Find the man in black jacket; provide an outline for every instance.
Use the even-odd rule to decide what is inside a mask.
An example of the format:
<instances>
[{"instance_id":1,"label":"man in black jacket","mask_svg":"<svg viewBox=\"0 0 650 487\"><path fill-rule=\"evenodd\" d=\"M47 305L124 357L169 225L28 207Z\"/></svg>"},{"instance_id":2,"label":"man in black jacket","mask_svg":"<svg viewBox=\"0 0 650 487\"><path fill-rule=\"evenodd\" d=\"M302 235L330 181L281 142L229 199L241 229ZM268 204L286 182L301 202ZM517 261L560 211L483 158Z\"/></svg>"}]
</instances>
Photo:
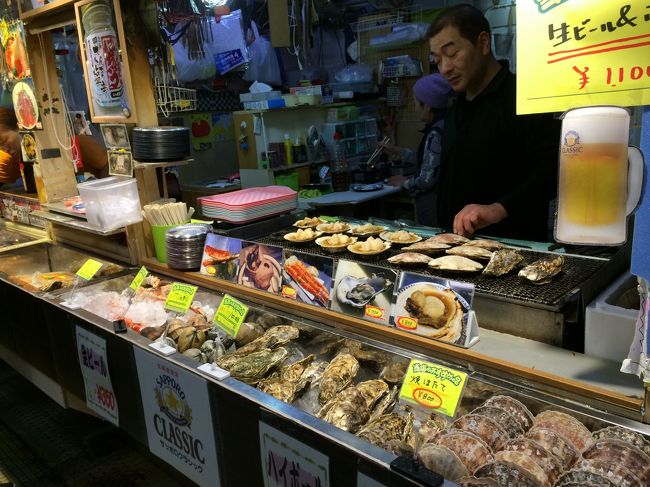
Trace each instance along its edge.
<instances>
[{"instance_id":1,"label":"man in black jacket","mask_svg":"<svg viewBox=\"0 0 650 487\"><path fill-rule=\"evenodd\" d=\"M557 159L561 124L549 114L516 116L516 81L506 62L498 62L491 52L489 24L481 12L470 5L459 5L442 12L429 28L427 33L433 58L440 72L459 95L455 105L448 111L443 135L438 204L439 224L467 237L482 229L489 235L544 241L548 239L549 202L557 195Z\"/></svg>"}]
</instances>

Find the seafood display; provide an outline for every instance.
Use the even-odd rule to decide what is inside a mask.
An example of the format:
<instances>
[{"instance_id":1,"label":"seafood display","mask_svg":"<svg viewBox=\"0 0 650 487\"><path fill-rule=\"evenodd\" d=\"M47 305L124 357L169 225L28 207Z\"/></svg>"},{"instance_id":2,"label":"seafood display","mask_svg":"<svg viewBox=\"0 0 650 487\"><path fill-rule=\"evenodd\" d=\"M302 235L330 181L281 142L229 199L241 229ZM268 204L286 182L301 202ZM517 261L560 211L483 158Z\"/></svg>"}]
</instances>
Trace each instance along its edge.
<instances>
[{"instance_id":1,"label":"seafood display","mask_svg":"<svg viewBox=\"0 0 650 487\"><path fill-rule=\"evenodd\" d=\"M403 247L402 250L410 252L417 252L426 254L430 254L439 253L443 252L451 247L451 245L434 240L434 238L429 238L429 239L417 242L413 244Z\"/></svg>"},{"instance_id":2,"label":"seafood display","mask_svg":"<svg viewBox=\"0 0 650 487\"><path fill-rule=\"evenodd\" d=\"M561 272L564 262L564 258L561 256L557 256L552 258L539 260L525 267L519 271L518 275L526 279L534 284L547 284L551 282L555 276Z\"/></svg>"},{"instance_id":3,"label":"seafood display","mask_svg":"<svg viewBox=\"0 0 650 487\"><path fill-rule=\"evenodd\" d=\"M319 224L316 228L317 231L330 234L343 233L351 229L351 225L347 223L337 221L332 223L323 223Z\"/></svg>"},{"instance_id":4,"label":"seafood display","mask_svg":"<svg viewBox=\"0 0 650 487\"><path fill-rule=\"evenodd\" d=\"M311 218L308 217L297 221L293 224L295 227L302 228L313 228L325 222L319 218L315 217Z\"/></svg>"},{"instance_id":5,"label":"seafood display","mask_svg":"<svg viewBox=\"0 0 650 487\"><path fill-rule=\"evenodd\" d=\"M326 307L329 305L333 263L329 260L322 257L305 254L298 255L286 253L283 267L284 271L283 275L285 284L293 288L297 285L304 296L299 296L302 301L320 305ZM313 262L305 262L309 260Z\"/></svg>"},{"instance_id":6,"label":"seafood display","mask_svg":"<svg viewBox=\"0 0 650 487\"><path fill-rule=\"evenodd\" d=\"M386 242L378 238L370 237L366 241L353 243L346 248L350 251L355 254L368 256L373 255L377 255L389 249L391 246L390 242Z\"/></svg>"},{"instance_id":7,"label":"seafood display","mask_svg":"<svg viewBox=\"0 0 650 487\"><path fill-rule=\"evenodd\" d=\"M507 274L513 270L523 259L520 253L514 250L506 249L496 250L492 255L488 263L483 271L483 275L492 276L501 276Z\"/></svg>"},{"instance_id":8,"label":"seafood display","mask_svg":"<svg viewBox=\"0 0 650 487\"><path fill-rule=\"evenodd\" d=\"M359 236L377 235L381 233L386 230L386 227L384 226L375 225L370 223L365 223L367 224L356 225L352 227L349 231L352 235Z\"/></svg>"},{"instance_id":9,"label":"seafood display","mask_svg":"<svg viewBox=\"0 0 650 487\"><path fill-rule=\"evenodd\" d=\"M316 244L320 247L332 253L344 251L347 247L349 245L353 244L357 241L357 237L351 237L347 235L338 233L330 236L321 237L316 240Z\"/></svg>"},{"instance_id":10,"label":"seafood display","mask_svg":"<svg viewBox=\"0 0 650 487\"><path fill-rule=\"evenodd\" d=\"M264 245L253 244L242 248L239 259L240 267L237 278L237 283L241 285L267 291L274 293L278 293L280 289L282 280L281 276L282 272L281 261L282 263L282 248Z\"/></svg>"},{"instance_id":11,"label":"seafood display","mask_svg":"<svg viewBox=\"0 0 650 487\"><path fill-rule=\"evenodd\" d=\"M420 241L423 238L414 233L403 230L392 232L385 231L380 234L380 238L392 243L402 245L412 244Z\"/></svg>"},{"instance_id":12,"label":"seafood display","mask_svg":"<svg viewBox=\"0 0 650 487\"><path fill-rule=\"evenodd\" d=\"M391 264L400 265L425 265L429 263L432 257L419 253L415 252L405 252L393 256L387 259Z\"/></svg>"},{"instance_id":13,"label":"seafood display","mask_svg":"<svg viewBox=\"0 0 650 487\"><path fill-rule=\"evenodd\" d=\"M476 272L483 269L483 265L466 257L455 255L448 255L446 256L433 259L428 264L431 268L444 271L459 272Z\"/></svg>"},{"instance_id":14,"label":"seafood display","mask_svg":"<svg viewBox=\"0 0 650 487\"><path fill-rule=\"evenodd\" d=\"M300 228L295 232L288 233L284 235L284 239L291 242L298 243L303 243L312 241L318 238L323 233L321 232L315 231L311 228L301 229Z\"/></svg>"},{"instance_id":15,"label":"seafood display","mask_svg":"<svg viewBox=\"0 0 650 487\"><path fill-rule=\"evenodd\" d=\"M484 259L488 260L492 258L493 253L485 248L478 246L473 246L464 244L466 245L455 246L445 251L450 255L454 255L466 257L472 259Z\"/></svg>"}]
</instances>

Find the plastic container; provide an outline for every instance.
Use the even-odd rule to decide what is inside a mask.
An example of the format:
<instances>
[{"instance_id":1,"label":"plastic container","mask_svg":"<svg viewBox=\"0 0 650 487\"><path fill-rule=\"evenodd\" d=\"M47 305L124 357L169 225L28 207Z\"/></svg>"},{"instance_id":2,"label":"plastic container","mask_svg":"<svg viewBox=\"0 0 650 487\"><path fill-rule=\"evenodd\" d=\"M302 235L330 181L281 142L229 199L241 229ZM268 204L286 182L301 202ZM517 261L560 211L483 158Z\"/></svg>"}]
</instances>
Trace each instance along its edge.
<instances>
[{"instance_id":1,"label":"plastic container","mask_svg":"<svg viewBox=\"0 0 650 487\"><path fill-rule=\"evenodd\" d=\"M167 253L165 235L167 231L180 225L167 225L163 226L153 225L152 224L151 229L155 252L157 260L162 263L167 263Z\"/></svg>"},{"instance_id":2,"label":"plastic container","mask_svg":"<svg viewBox=\"0 0 650 487\"><path fill-rule=\"evenodd\" d=\"M140 202L135 179L115 176L102 179L94 180L79 184L78 189L86 208L86 216L89 223L103 231L109 231L142 221Z\"/></svg>"}]
</instances>

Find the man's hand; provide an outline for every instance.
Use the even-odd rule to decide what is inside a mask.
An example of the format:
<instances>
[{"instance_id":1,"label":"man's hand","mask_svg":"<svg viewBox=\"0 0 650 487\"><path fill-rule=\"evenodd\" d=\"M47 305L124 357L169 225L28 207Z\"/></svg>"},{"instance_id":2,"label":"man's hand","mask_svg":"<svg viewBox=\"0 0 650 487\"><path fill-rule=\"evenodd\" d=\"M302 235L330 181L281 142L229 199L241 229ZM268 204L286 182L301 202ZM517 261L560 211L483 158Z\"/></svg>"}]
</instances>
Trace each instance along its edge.
<instances>
[{"instance_id":1,"label":"man's hand","mask_svg":"<svg viewBox=\"0 0 650 487\"><path fill-rule=\"evenodd\" d=\"M504 207L499 202L488 205L471 204L466 206L454 217L453 228L454 232L465 237L470 237L474 232L478 230L499 222L508 216Z\"/></svg>"}]
</instances>

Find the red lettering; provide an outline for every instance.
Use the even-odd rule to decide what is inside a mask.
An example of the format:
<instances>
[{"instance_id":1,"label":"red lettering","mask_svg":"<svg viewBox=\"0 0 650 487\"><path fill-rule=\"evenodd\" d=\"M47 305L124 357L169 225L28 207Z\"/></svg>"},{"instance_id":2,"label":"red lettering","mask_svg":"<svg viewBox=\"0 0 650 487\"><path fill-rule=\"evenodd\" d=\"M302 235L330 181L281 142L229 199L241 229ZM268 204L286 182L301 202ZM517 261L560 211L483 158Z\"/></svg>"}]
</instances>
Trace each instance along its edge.
<instances>
[{"instance_id":1,"label":"red lettering","mask_svg":"<svg viewBox=\"0 0 650 487\"><path fill-rule=\"evenodd\" d=\"M632 80L636 80L640 79L643 75L643 70L640 66L636 66L631 69L631 76Z\"/></svg>"}]
</instances>

